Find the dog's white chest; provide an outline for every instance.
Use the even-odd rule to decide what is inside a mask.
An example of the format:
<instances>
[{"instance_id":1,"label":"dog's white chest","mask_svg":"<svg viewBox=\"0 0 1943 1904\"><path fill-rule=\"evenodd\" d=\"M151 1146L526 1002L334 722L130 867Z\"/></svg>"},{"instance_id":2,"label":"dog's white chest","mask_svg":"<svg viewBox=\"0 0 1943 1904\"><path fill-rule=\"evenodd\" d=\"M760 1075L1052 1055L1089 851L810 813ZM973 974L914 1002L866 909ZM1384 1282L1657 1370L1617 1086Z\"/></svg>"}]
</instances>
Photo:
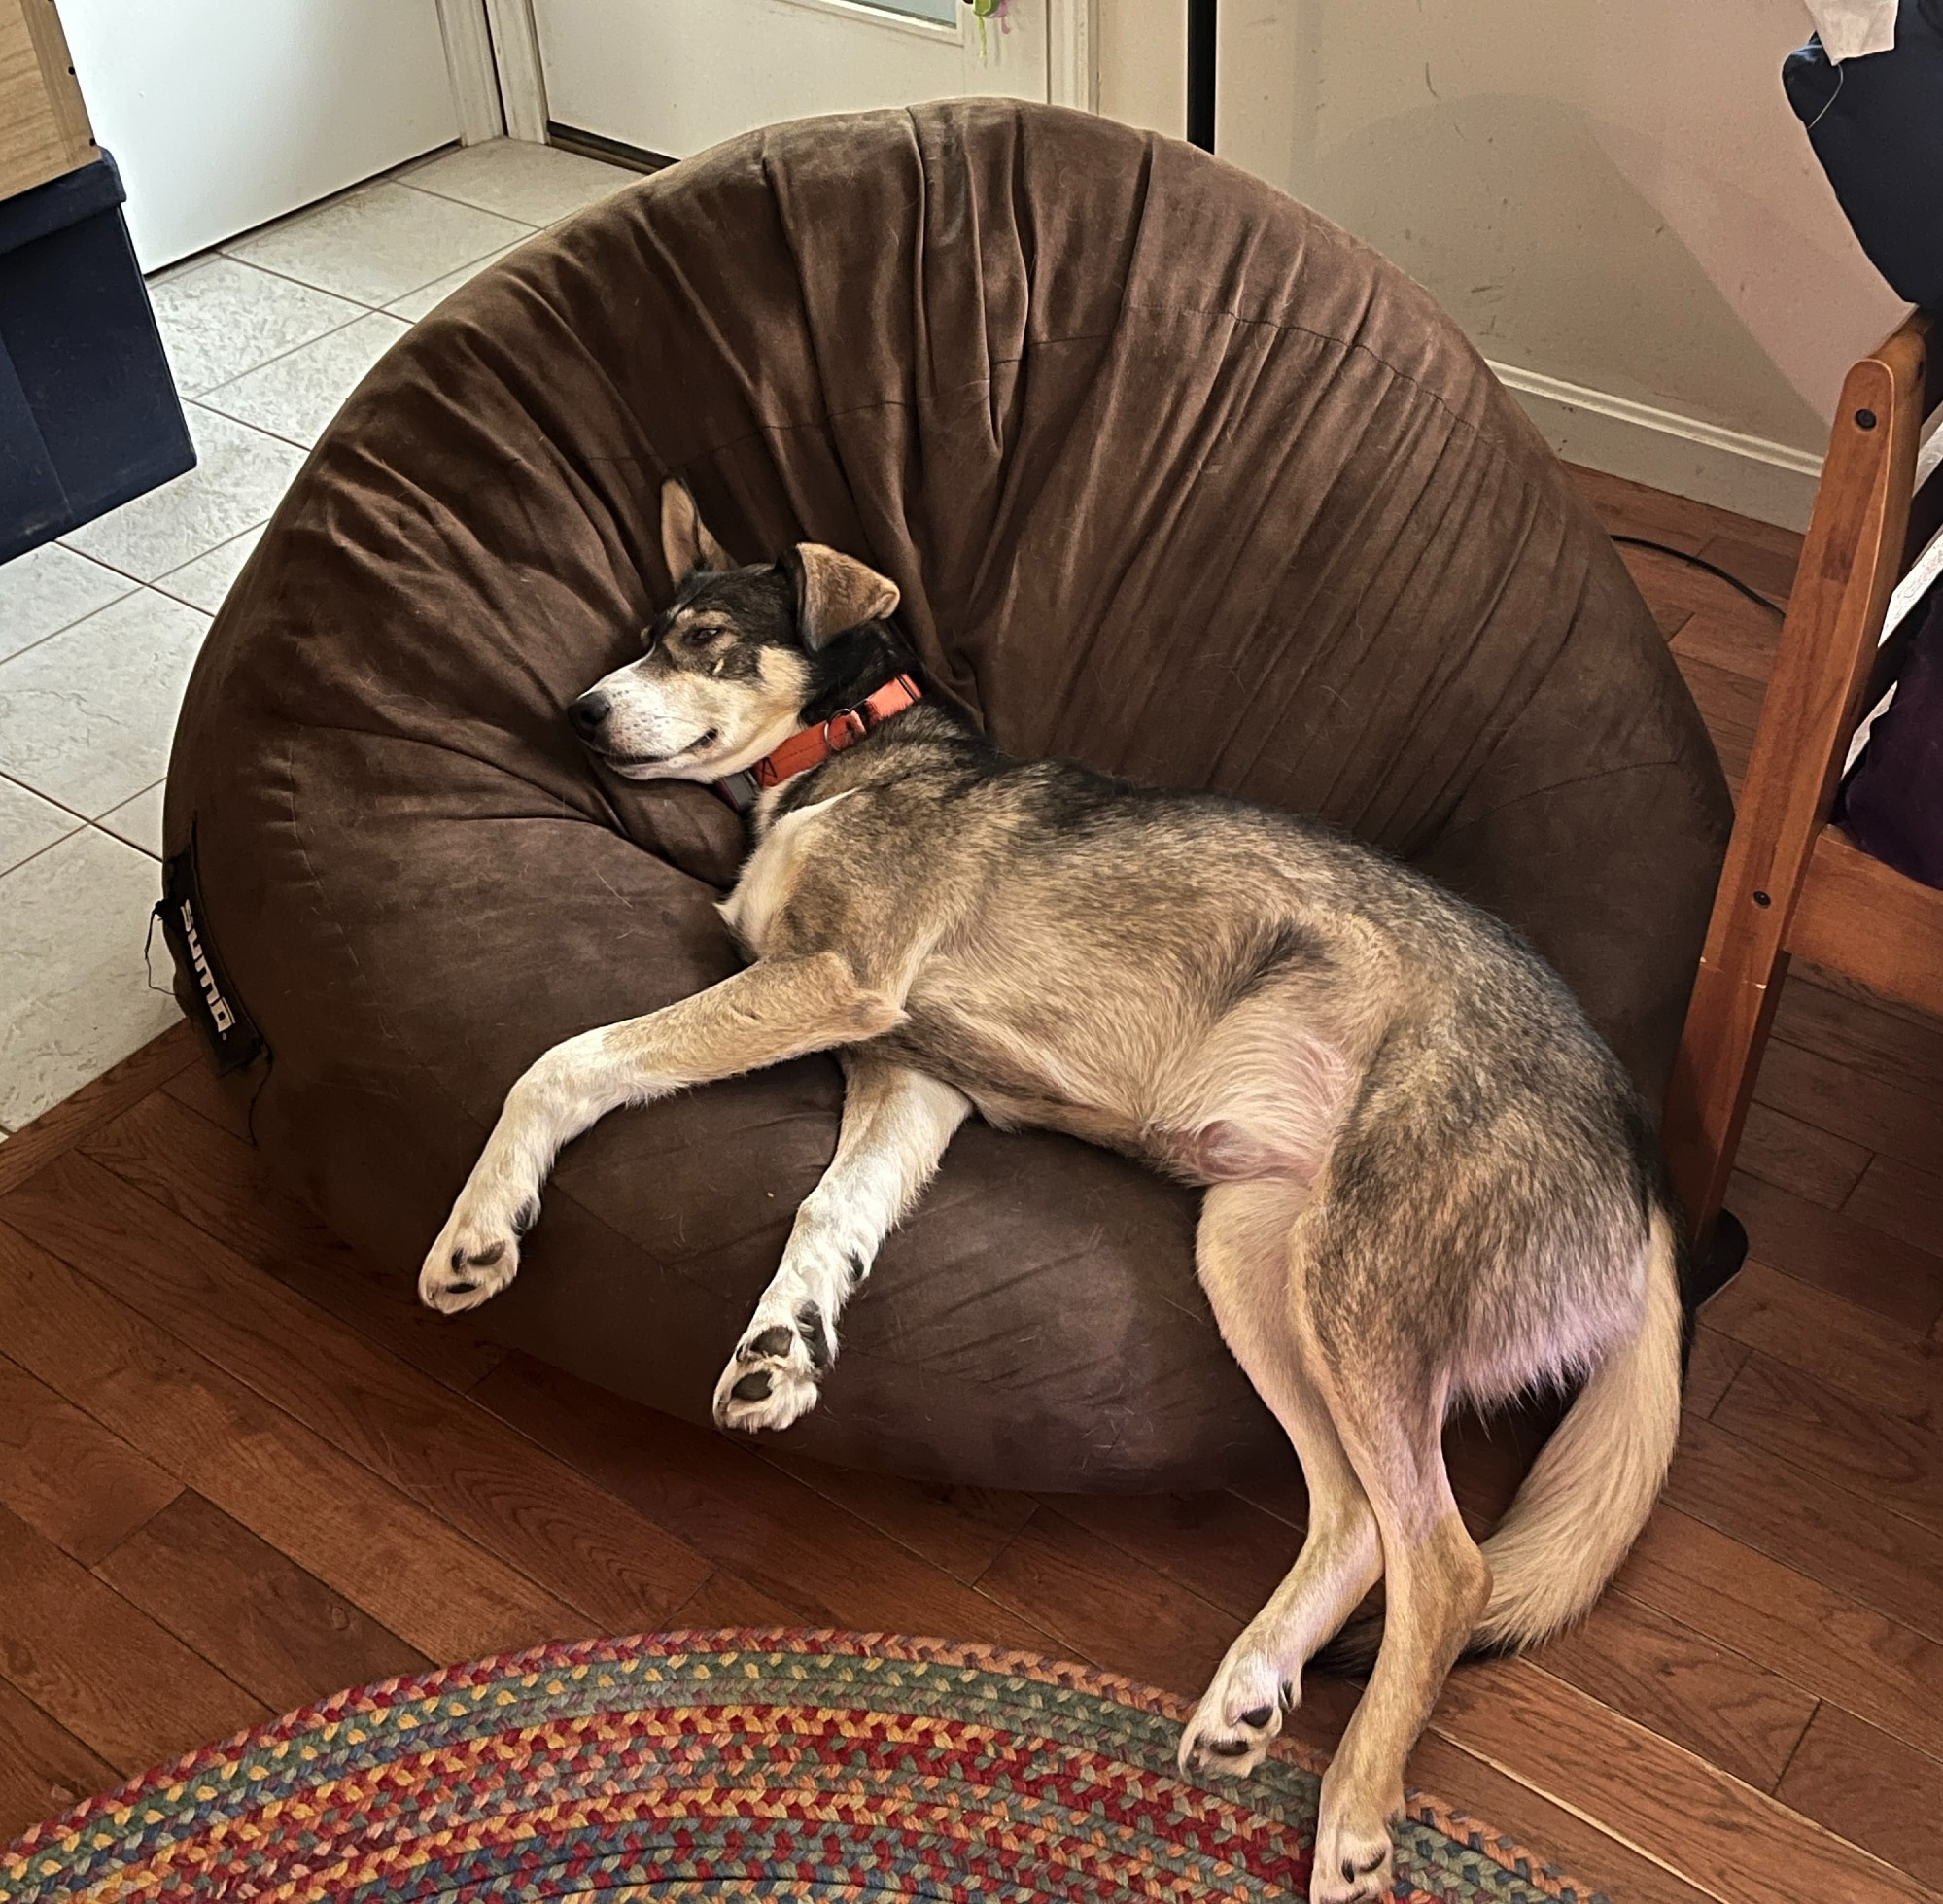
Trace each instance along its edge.
<instances>
[{"instance_id":1,"label":"dog's white chest","mask_svg":"<svg viewBox=\"0 0 1943 1904\"><path fill-rule=\"evenodd\" d=\"M791 813L772 827L744 868L735 889L716 909L743 949L750 957L761 957L776 917L794 889L804 861L815 848L815 822L856 790L852 789Z\"/></svg>"}]
</instances>

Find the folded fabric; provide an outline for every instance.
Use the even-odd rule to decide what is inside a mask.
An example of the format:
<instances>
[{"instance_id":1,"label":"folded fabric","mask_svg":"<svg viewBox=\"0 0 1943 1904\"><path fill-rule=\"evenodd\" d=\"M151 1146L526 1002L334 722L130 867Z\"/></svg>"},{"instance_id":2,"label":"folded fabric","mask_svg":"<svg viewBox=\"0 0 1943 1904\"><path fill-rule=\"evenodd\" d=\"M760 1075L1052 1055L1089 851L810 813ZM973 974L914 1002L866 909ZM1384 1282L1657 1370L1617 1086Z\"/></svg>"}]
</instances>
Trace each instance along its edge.
<instances>
[{"instance_id":1,"label":"folded fabric","mask_svg":"<svg viewBox=\"0 0 1943 1904\"><path fill-rule=\"evenodd\" d=\"M1787 56L1783 69L1784 87L1864 251L1898 294L1925 308L1943 306L1943 0L1900 0L1891 50L1846 57L1820 37Z\"/></svg>"},{"instance_id":2,"label":"folded fabric","mask_svg":"<svg viewBox=\"0 0 1943 1904\"><path fill-rule=\"evenodd\" d=\"M1902 873L1931 886L1943 888L1943 586L1937 587L1925 605L1892 701L1874 722L1867 744L1844 785L1835 815L1859 847Z\"/></svg>"},{"instance_id":3,"label":"folded fabric","mask_svg":"<svg viewBox=\"0 0 1943 1904\"><path fill-rule=\"evenodd\" d=\"M1895 45L1897 0L1806 0L1807 9L1815 23L1816 34L1830 60L1839 63L1852 58L1889 51Z\"/></svg>"}]
</instances>

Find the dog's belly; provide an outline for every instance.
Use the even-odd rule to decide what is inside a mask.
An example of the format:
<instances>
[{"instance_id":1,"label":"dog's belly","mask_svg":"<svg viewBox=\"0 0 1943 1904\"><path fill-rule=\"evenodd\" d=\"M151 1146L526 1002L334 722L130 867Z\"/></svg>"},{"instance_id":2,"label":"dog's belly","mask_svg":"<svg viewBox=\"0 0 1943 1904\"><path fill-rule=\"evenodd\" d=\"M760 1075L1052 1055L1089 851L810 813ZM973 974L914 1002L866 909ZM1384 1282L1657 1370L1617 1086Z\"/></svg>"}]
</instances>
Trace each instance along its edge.
<instances>
[{"instance_id":1,"label":"dog's belly","mask_svg":"<svg viewBox=\"0 0 1943 1904\"><path fill-rule=\"evenodd\" d=\"M1339 1050L1277 1014L1244 1011L1172 1050L1155 1051L1138 1040L1125 1050L1110 1036L1076 1036L1072 1014L1053 1025L989 1018L914 999L906 1022L881 1040L918 1068L961 1090L986 1121L998 1128L1048 1127L1140 1159L1177 1177L1202 1185L1272 1176L1312 1184L1324 1163L1353 1082L1354 1068Z\"/></svg>"}]
</instances>

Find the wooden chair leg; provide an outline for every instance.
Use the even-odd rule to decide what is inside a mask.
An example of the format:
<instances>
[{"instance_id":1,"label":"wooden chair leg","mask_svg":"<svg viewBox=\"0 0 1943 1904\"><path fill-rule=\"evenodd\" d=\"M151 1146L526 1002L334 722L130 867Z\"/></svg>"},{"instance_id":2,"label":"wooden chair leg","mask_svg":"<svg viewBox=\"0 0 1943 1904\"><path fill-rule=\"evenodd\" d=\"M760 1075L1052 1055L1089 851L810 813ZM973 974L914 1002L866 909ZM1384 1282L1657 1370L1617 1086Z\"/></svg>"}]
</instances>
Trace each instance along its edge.
<instances>
[{"instance_id":1,"label":"wooden chair leg","mask_svg":"<svg viewBox=\"0 0 1943 1904\"><path fill-rule=\"evenodd\" d=\"M1787 961L1786 952L1775 952L1763 970L1764 949L1743 942L1734 967L1725 968L1704 959L1698 973L1682 1046L1668 1091L1662 1140L1674 1188L1683 1209L1694 1262L1705 1261L1719 1214Z\"/></svg>"}]
</instances>

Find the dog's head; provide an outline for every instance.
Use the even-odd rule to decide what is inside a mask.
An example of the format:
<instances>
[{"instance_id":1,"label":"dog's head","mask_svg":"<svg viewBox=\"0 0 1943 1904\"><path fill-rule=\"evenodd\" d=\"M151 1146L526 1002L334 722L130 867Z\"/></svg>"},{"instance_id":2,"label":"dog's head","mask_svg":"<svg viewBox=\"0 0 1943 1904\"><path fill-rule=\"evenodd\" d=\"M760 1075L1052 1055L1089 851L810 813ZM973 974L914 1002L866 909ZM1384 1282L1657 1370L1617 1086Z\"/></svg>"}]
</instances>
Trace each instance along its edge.
<instances>
[{"instance_id":1,"label":"dog's head","mask_svg":"<svg viewBox=\"0 0 1943 1904\"><path fill-rule=\"evenodd\" d=\"M819 686L818 655L839 636L890 615L900 599L896 585L864 565L821 544L799 543L771 566L738 567L705 527L685 485L670 479L662 496L662 545L677 589L672 603L644 631L644 656L608 674L568 707L569 721L592 753L629 779L716 779L751 766L797 730Z\"/></svg>"}]
</instances>

